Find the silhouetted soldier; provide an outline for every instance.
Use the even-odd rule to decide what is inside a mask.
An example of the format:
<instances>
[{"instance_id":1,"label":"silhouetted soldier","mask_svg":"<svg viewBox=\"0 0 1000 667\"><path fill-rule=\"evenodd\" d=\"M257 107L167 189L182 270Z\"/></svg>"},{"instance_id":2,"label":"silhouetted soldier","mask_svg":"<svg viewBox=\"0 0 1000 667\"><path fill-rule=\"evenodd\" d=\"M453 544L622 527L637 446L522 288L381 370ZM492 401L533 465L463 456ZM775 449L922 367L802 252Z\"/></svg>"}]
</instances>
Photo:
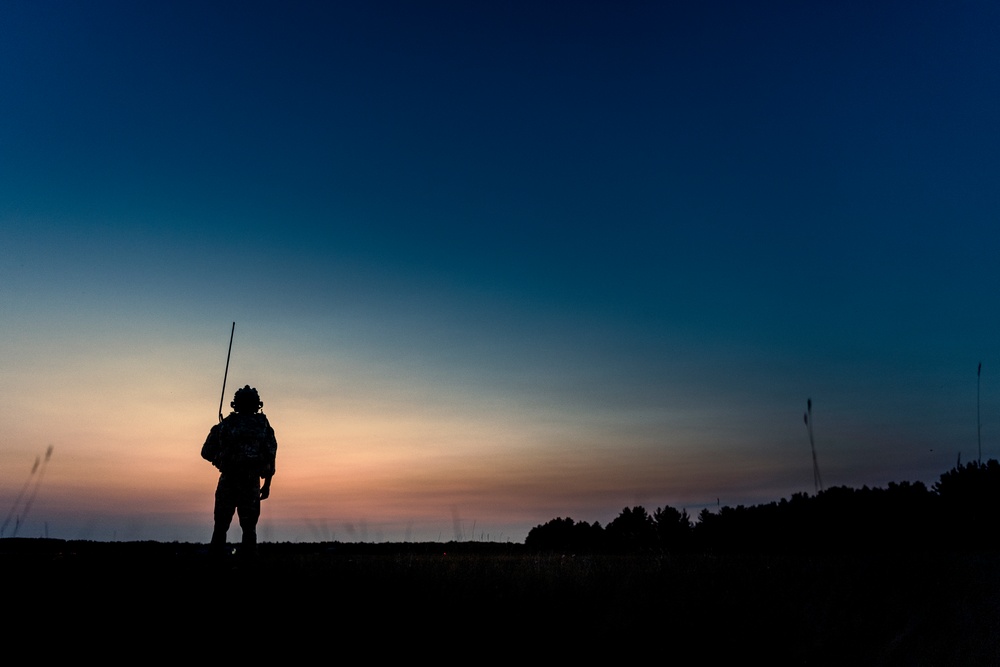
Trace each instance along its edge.
<instances>
[{"instance_id":1,"label":"silhouetted soldier","mask_svg":"<svg viewBox=\"0 0 1000 667\"><path fill-rule=\"evenodd\" d=\"M219 469L221 473L215 496L214 529L210 546L210 553L219 557L225 552L227 535L234 513L238 513L242 536L241 556L253 559L256 554L256 526L260 512L260 501L269 498L271 479L274 474L277 444L274 432L265 415L259 411L263 405L256 389L247 385L237 391L231 404L234 411L212 428L202 448L201 455Z\"/></svg>"}]
</instances>

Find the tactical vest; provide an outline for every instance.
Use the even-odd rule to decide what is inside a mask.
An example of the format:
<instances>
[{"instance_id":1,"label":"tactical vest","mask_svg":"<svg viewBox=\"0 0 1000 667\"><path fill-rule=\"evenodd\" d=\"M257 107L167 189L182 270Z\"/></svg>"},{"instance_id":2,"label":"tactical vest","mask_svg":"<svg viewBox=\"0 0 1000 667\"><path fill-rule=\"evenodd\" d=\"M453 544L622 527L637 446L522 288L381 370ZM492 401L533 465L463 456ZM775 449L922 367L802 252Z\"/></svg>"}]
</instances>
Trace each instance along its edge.
<instances>
[{"instance_id":1,"label":"tactical vest","mask_svg":"<svg viewBox=\"0 0 1000 667\"><path fill-rule=\"evenodd\" d=\"M218 427L218 450L215 458L212 462L224 473L229 473L241 471L254 472L262 476L270 472L273 459L273 454L270 447L270 428L266 417L260 413L246 415L235 413L228 416Z\"/></svg>"}]
</instances>

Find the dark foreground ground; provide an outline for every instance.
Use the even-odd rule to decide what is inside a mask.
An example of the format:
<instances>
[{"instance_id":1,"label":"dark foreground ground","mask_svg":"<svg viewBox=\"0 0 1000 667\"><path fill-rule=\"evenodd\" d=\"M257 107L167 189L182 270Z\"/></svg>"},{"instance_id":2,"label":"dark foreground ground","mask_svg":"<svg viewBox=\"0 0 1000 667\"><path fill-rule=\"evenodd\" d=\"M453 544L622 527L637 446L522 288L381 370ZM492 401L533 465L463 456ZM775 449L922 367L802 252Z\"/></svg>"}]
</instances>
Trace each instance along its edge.
<instances>
[{"instance_id":1,"label":"dark foreground ground","mask_svg":"<svg viewBox=\"0 0 1000 667\"><path fill-rule=\"evenodd\" d=\"M230 645L280 651L285 659L360 646L367 655L464 656L477 661L488 655L518 661L534 654L559 657L640 656L659 664L942 665L1000 665L1000 553L716 554L581 556L530 553L521 545L477 544L262 544L256 566L240 566L236 558L218 567L208 560L203 544L113 543L0 539L0 561L5 577L9 638L41 628L52 638L83 635L101 646L133 640L157 653Z\"/></svg>"}]
</instances>

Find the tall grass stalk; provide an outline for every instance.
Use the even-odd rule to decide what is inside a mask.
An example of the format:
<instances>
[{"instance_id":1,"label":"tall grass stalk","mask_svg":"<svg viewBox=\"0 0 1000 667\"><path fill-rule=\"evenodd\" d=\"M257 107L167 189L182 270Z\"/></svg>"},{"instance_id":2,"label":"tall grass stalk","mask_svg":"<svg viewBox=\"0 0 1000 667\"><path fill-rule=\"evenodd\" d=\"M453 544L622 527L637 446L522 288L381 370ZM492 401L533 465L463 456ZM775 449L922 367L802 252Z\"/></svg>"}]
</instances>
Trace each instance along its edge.
<instances>
[{"instance_id":1,"label":"tall grass stalk","mask_svg":"<svg viewBox=\"0 0 1000 667\"><path fill-rule=\"evenodd\" d=\"M809 438L812 456L814 476L814 484L816 493L822 492L823 487L817 460L816 452L814 443L813 424L811 414L811 398L807 400L807 411L804 416L804 420L807 427Z\"/></svg>"},{"instance_id":2,"label":"tall grass stalk","mask_svg":"<svg viewBox=\"0 0 1000 667\"><path fill-rule=\"evenodd\" d=\"M16 517L12 537L16 537L18 531L26 518L39 490L46 468L52 454L53 446L49 445L43 459L37 457L27 481L15 500L3 524L0 528L0 538L4 532L12 517ZM37 470L38 474L30 493L24 503L19 515L16 514L20 503L31 483Z\"/></svg>"},{"instance_id":3,"label":"tall grass stalk","mask_svg":"<svg viewBox=\"0 0 1000 667\"><path fill-rule=\"evenodd\" d=\"M41 457L36 457L35 461L32 467L28 477L14 501L2 525L0 525L0 537L3 537L7 527L14 516L31 482L41 463Z\"/></svg>"},{"instance_id":4,"label":"tall grass stalk","mask_svg":"<svg viewBox=\"0 0 1000 667\"><path fill-rule=\"evenodd\" d=\"M980 361L977 369L977 434L978 456L978 464L981 465L981 430L980 407L980 398L981 370L982 364Z\"/></svg>"}]
</instances>

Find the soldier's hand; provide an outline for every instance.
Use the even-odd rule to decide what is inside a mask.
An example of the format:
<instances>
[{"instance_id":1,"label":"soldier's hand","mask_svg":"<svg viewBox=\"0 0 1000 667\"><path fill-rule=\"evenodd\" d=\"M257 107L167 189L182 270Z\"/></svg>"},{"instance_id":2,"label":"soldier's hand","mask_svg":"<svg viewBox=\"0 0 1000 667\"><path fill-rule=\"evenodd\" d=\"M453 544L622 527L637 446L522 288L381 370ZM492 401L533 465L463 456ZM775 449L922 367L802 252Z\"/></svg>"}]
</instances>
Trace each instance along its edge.
<instances>
[{"instance_id":1,"label":"soldier's hand","mask_svg":"<svg viewBox=\"0 0 1000 667\"><path fill-rule=\"evenodd\" d=\"M264 500L268 498L270 490L269 485L266 485L261 488L260 495L260 500Z\"/></svg>"}]
</instances>

